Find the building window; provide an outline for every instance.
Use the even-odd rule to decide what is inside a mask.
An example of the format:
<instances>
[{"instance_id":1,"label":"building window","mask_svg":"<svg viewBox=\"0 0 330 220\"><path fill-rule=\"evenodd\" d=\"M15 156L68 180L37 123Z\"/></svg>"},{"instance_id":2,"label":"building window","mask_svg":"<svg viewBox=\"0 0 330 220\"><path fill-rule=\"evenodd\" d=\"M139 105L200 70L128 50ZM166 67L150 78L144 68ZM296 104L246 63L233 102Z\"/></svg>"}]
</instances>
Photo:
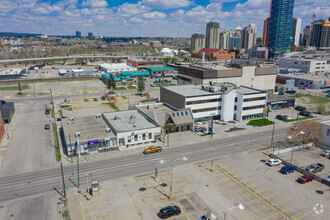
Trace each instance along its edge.
<instances>
[{"instance_id":1,"label":"building window","mask_svg":"<svg viewBox=\"0 0 330 220\"><path fill-rule=\"evenodd\" d=\"M143 134L142 137L143 140L146 140L146 134Z\"/></svg>"},{"instance_id":2,"label":"building window","mask_svg":"<svg viewBox=\"0 0 330 220\"><path fill-rule=\"evenodd\" d=\"M206 112L208 111L221 110L221 106L217 107L207 108L202 109L198 109L192 110L193 113Z\"/></svg>"},{"instance_id":3,"label":"building window","mask_svg":"<svg viewBox=\"0 0 330 220\"><path fill-rule=\"evenodd\" d=\"M220 102L223 100L220 98L216 99L202 100L194 101L190 101L186 102L186 105L200 104L205 103L216 102Z\"/></svg>"},{"instance_id":4,"label":"building window","mask_svg":"<svg viewBox=\"0 0 330 220\"><path fill-rule=\"evenodd\" d=\"M237 96L236 98L235 96L235 102L239 101L238 100Z\"/></svg>"},{"instance_id":5,"label":"building window","mask_svg":"<svg viewBox=\"0 0 330 220\"><path fill-rule=\"evenodd\" d=\"M177 112L177 116L179 116L179 112Z\"/></svg>"},{"instance_id":6,"label":"building window","mask_svg":"<svg viewBox=\"0 0 330 220\"><path fill-rule=\"evenodd\" d=\"M235 104L234 109L235 110L237 110L237 106Z\"/></svg>"},{"instance_id":7,"label":"building window","mask_svg":"<svg viewBox=\"0 0 330 220\"><path fill-rule=\"evenodd\" d=\"M189 112L185 111L186 115L188 115L188 113Z\"/></svg>"},{"instance_id":8,"label":"building window","mask_svg":"<svg viewBox=\"0 0 330 220\"><path fill-rule=\"evenodd\" d=\"M127 137L128 143L132 143L131 142L132 137L130 136Z\"/></svg>"},{"instance_id":9,"label":"building window","mask_svg":"<svg viewBox=\"0 0 330 220\"><path fill-rule=\"evenodd\" d=\"M172 116L175 117L175 113L172 113Z\"/></svg>"},{"instance_id":10,"label":"building window","mask_svg":"<svg viewBox=\"0 0 330 220\"><path fill-rule=\"evenodd\" d=\"M134 135L134 141L138 141L138 135Z\"/></svg>"},{"instance_id":11,"label":"building window","mask_svg":"<svg viewBox=\"0 0 330 220\"><path fill-rule=\"evenodd\" d=\"M244 106L243 111L245 110L249 110L262 108L266 107L263 105L259 105L257 106L253 106L245 107Z\"/></svg>"},{"instance_id":12,"label":"building window","mask_svg":"<svg viewBox=\"0 0 330 220\"><path fill-rule=\"evenodd\" d=\"M185 113L181 112L181 115L184 116L184 114Z\"/></svg>"},{"instance_id":13,"label":"building window","mask_svg":"<svg viewBox=\"0 0 330 220\"><path fill-rule=\"evenodd\" d=\"M261 100L265 100L267 98L264 96L262 97L250 98L244 99L244 102L248 102Z\"/></svg>"},{"instance_id":14,"label":"building window","mask_svg":"<svg viewBox=\"0 0 330 220\"><path fill-rule=\"evenodd\" d=\"M149 139L152 139L152 133L149 133Z\"/></svg>"},{"instance_id":15,"label":"building window","mask_svg":"<svg viewBox=\"0 0 330 220\"><path fill-rule=\"evenodd\" d=\"M327 136L330 136L330 129L328 129L327 132Z\"/></svg>"}]
</instances>

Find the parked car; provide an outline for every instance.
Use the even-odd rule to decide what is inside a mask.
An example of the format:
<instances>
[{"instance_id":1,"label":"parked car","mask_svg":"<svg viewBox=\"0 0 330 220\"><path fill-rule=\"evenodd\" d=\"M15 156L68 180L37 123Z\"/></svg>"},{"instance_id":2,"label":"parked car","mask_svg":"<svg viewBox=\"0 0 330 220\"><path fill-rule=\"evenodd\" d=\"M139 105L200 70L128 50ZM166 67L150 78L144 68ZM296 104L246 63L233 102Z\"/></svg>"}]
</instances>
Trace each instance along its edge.
<instances>
[{"instance_id":1,"label":"parked car","mask_svg":"<svg viewBox=\"0 0 330 220\"><path fill-rule=\"evenodd\" d=\"M284 95L284 93L283 92L279 92L278 95Z\"/></svg>"},{"instance_id":2,"label":"parked car","mask_svg":"<svg viewBox=\"0 0 330 220\"><path fill-rule=\"evenodd\" d=\"M310 112L305 111L301 111L300 113L299 111L299 115L301 115L307 117L311 117L312 116Z\"/></svg>"},{"instance_id":3,"label":"parked car","mask_svg":"<svg viewBox=\"0 0 330 220\"><path fill-rule=\"evenodd\" d=\"M152 146L148 148L143 151L144 154L148 154L157 152L161 152L162 151L162 147L160 146Z\"/></svg>"},{"instance_id":4,"label":"parked car","mask_svg":"<svg viewBox=\"0 0 330 220\"><path fill-rule=\"evenodd\" d=\"M116 95L116 93L112 91L110 91L109 90L108 95Z\"/></svg>"},{"instance_id":5,"label":"parked car","mask_svg":"<svg viewBox=\"0 0 330 220\"><path fill-rule=\"evenodd\" d=\"M160 209L159 213L158 214L159 217L163 219L166 218L176 215L179 215L181 212L180 208L177 206L167 206L167 207Z\"/></svg>"},{"instance_id":6,"label":"parked car","mask_svg":"<svg viewBox=\"0 0 330 220\"><path fill-rule=\"evenodd\" d=\"M155 87L155 84L154 83L150 83L151 88L152 87Z\"/></svg>"},{"instance_id":7,"label":"parked car","mask_svg":"<svg viewBox=\"0 0 330 220\"><path fill-rule=\"evenodd\" d=\"M328 176L323 179L330 182L330 175L328 175Z\"/></svg>"},{"instance_id":8,"label":"parked car","mask_svg":"<svg viewBox=\"0 0 330 220\"><path fill-rule=\"evenodd\" d=\"M324 97L329 98L330 98L330 94L329 94Z\"/></svg>"},{"instance_id":9,"label":"parked car","mask_svg":"<svg viewBox=\"0 0 330 220\"><path fill-rule=\"evenodd\" d=\"M279 159L272 158L270 159L266 162L267 165L272 166L274 166L279 165L283 162Z\"/></svg>"},{"instance_id":10,"label":"parked car","mask_svg":"<svg viewBox=\"0 0 330 220\"><path fill-rule=\"evenodd\" d=\"M98 101L98 98L95 98L92 100L97 101Z\"/></svg>"},{"instance_id":11,"label":"parked car","mask_svg":"<svg viewBox=\"0 0 330 220\"><path fill-rule=\"evenodd\" d=\"M297 92L294 90L290 90L285 92L285 93L291 94L295 94Z\"/></svg>"},{"instance_id":12,"label":"parked car","mask_svg":"<svg viewBox=\"0 0 330 220\"><path fill-rule=\"evenodd\" d=\"M288 117L290 116L284 115L276 115L276 119L280 120L285 121L291 118Z\"/></svg>"},{"instance_id":13,"label":"parked car","mask_svg":"<svg viewBox=\"0 0 330 220\"><path fill-rule=\"evenodd\" d=\"M164 79L166 80L163 80L167 83L171 83L171 80Z\"/></svg>"},{"instance_id":14,"label":"parked car","mask_svg":"<svg viewBox=\"0 0 330 220\"><path fill-rule=\"evenodd\" d=\"M150 101L157 101L160 100L156 97L152 97L151 96Z\"/></svg>"},{"instance_id":15,"label":"parked car","mask_svg":"<svg viewBox=\"0 0 330 220\"><path fill-rule=\"evenodd\" d=\"M228 123L226 121L222 120L217 120L213 123L225 125Z\"/></svg>"},{"instance_id":16,"label":"parked car","mask_svg":"<svg viewBox=\"0 0 330 220\"><path fill-rule=\"evenodd\" d=\"M45 114L50 114L50 109L48 108L45 109Z\"/></svg>"},{"instance_id":17,"label":"parked car","mask_svg":"<svg viewBox=\"0 0 330 220\"><path fill-rule=\"evenodd\" d=\"M198 132L203 132L207 131L207 128L205 127L199 127L195 128L195 131Z\"/></svg>"},{"instance_id":18,"label":"parked car","mask_svg":"<svg viewBox=\"0 0 330 220\"><path fill-rule=\"evenodd\" d=\"M49 130L50 128L50 124L45 124L44 128L45 130Z\"/></svg>"},{"instance_id":19,"label":"parked car","mask_svg":"<svg viewBox=\"0 0 330 220\"><path fill-rule=\"evenodd\" d=\"M285 174L292 173L296 170L296 168L292 166L283 166L281 169L281 173Z\"/></svg>"},{"instance_id":20,"label":"parked car","mask_svg":"<svg viewBox=\"0 0 330 220\"><path fill-rule=\"evenodd\" d=\"M322 152L321 155L326 157L330 155L330 150L326 150Z\"/></svg>"},{"instance_id":21,"label":"parked car","mask_svg":"<svg viewBox=\"0 0 330 220\"><path fill-rule=\"evenodd\" d=\"M321 172L324 168L324 165L323 165L319 163L317 164L312 164L307 167L306 170L313 173Z\"/></svg>"},{"instance_id":22,"label":"parked car","mask_svg":"<svg viewBox=\"0 0 330 220\"><path fill-rule=\"evenodd\" d=\"M102 95L101 100L105 101L103 100L106 100L104 95L103 97Z\"/></svg>"},{"instance_id":23,"label":"parked car","mask_svg":"<svg viewBox=\"0 0 330 220\"><path fill-rule=\"evenodd\" d=\"M302 106L299 106L295 107L295 110L299 111L303 111L307 109L306 108Z\"/></svg>"},{"instance_id":24,"label":"parked car","mask_svg":"<svg viewBox=\"0 0 330 220\"><path fill-rule=\"evenodd\" d=\"M297 182L302 183L306 183L311 181L315 178L311 176L301 176L303 177L299 177L297 180Z\"/></svg>"}]
</instances>

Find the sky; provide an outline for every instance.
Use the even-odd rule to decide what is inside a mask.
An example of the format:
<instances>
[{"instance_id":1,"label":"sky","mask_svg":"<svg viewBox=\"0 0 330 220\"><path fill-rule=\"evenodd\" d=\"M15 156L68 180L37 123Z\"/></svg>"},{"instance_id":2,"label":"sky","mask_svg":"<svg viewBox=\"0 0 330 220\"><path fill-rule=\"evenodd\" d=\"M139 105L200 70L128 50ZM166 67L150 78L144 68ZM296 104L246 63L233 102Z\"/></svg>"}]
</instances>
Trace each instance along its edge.
<instances>
[{"instance_id":1,"label":"sky","mask_svg":"<svg viewBox=\"0 0 330 220\"><path fill-rule=\"evenodd\" d=\"M133 0L128 1L120 0L0 0L0 32L4 32L37 33L51 35L75 35L76 30L81 31L83 36L86 36L88 32L92 32L96 36L129 37L189 37L198 30L205 33L207 21L214 19L220 22L220 31L227 29L234 29L238 26L243 28L251 23L256 23L258 30L258 36L262 36L263 25L263 21L269 14L269 10L270 0L139 0L141 1ZM295 0L294 16L298 17L302 19L302 29L311 22L313 12L316 12L316 19L327 19L330 15L330 5L328 0Z\"/></svg>"}]
</instances>

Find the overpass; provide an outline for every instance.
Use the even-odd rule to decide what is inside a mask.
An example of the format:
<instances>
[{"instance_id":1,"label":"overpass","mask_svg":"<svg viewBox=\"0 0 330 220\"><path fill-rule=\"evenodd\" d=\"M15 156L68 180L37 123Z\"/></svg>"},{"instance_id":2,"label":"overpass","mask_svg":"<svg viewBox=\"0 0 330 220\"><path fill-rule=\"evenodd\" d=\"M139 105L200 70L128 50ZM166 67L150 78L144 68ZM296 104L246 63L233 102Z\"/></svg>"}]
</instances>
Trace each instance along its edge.
<instances>
[{"instance_id":1,"label":"overpass","mask_svg":"<svg viewBox=\"0 0 330 220\"><path fill-rule=\"evenodd\" d=\"M82 59L101 58L106 58L110 59L117 58L122 58L126 59L129 57L127 56L122 56L104 55L80 55L76 56L72 56L56 57L52 57L34 58L14 59L4 60L0 60L0 64L15 63L24 63L36 61L42 61L46 63L47 61L58 60L62 60L64 61L70 59Z\"/></svg>"}]
</instances>

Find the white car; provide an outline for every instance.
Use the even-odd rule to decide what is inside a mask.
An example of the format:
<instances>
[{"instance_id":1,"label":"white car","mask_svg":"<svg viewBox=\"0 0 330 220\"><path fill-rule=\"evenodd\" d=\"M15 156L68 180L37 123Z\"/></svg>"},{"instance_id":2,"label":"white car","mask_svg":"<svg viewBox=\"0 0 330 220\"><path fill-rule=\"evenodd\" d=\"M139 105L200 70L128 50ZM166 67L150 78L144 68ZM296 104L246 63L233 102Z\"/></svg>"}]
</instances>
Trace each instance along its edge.
<instances>
[{"instance_id":1,"label":"white car","mask_svg":"<svg viewBox=\"0 0 330 220\"><path fill-rule=\"evenodd\" d=\"M330 175L328 175L328 176L323 179L330 182Z\"/></svg>"},{"instance_id":2,"label":"white car","mask_svg":"<svg viewBox=\"0 0 330 220\"><path fill-rule=\"evenodd\" d=\"M226 125L228 123L226 121L222 120L216 120L215 123L218 124Z\"/></svg>"},{"instance_id":3,"label":"white car","mask_svg":"<svg viewBox=\"0 0 330 220\"><path fill-rule=\"evenodd\" d=\"M326 150L322 152L321 155L326 157L330 155L330 150Z\"/></svg>"},{"instance_id":4,"label":"white car","mask_svg":"<svg viewBox=\"0 0 330 220\"><path fill-rule=\"evenodd\" d=\"M272 158L273 159L269 159L266 163L267 165L272 166L280 165L282 162L280 159L276 159Z\"/></svg>"}]
</instances>

